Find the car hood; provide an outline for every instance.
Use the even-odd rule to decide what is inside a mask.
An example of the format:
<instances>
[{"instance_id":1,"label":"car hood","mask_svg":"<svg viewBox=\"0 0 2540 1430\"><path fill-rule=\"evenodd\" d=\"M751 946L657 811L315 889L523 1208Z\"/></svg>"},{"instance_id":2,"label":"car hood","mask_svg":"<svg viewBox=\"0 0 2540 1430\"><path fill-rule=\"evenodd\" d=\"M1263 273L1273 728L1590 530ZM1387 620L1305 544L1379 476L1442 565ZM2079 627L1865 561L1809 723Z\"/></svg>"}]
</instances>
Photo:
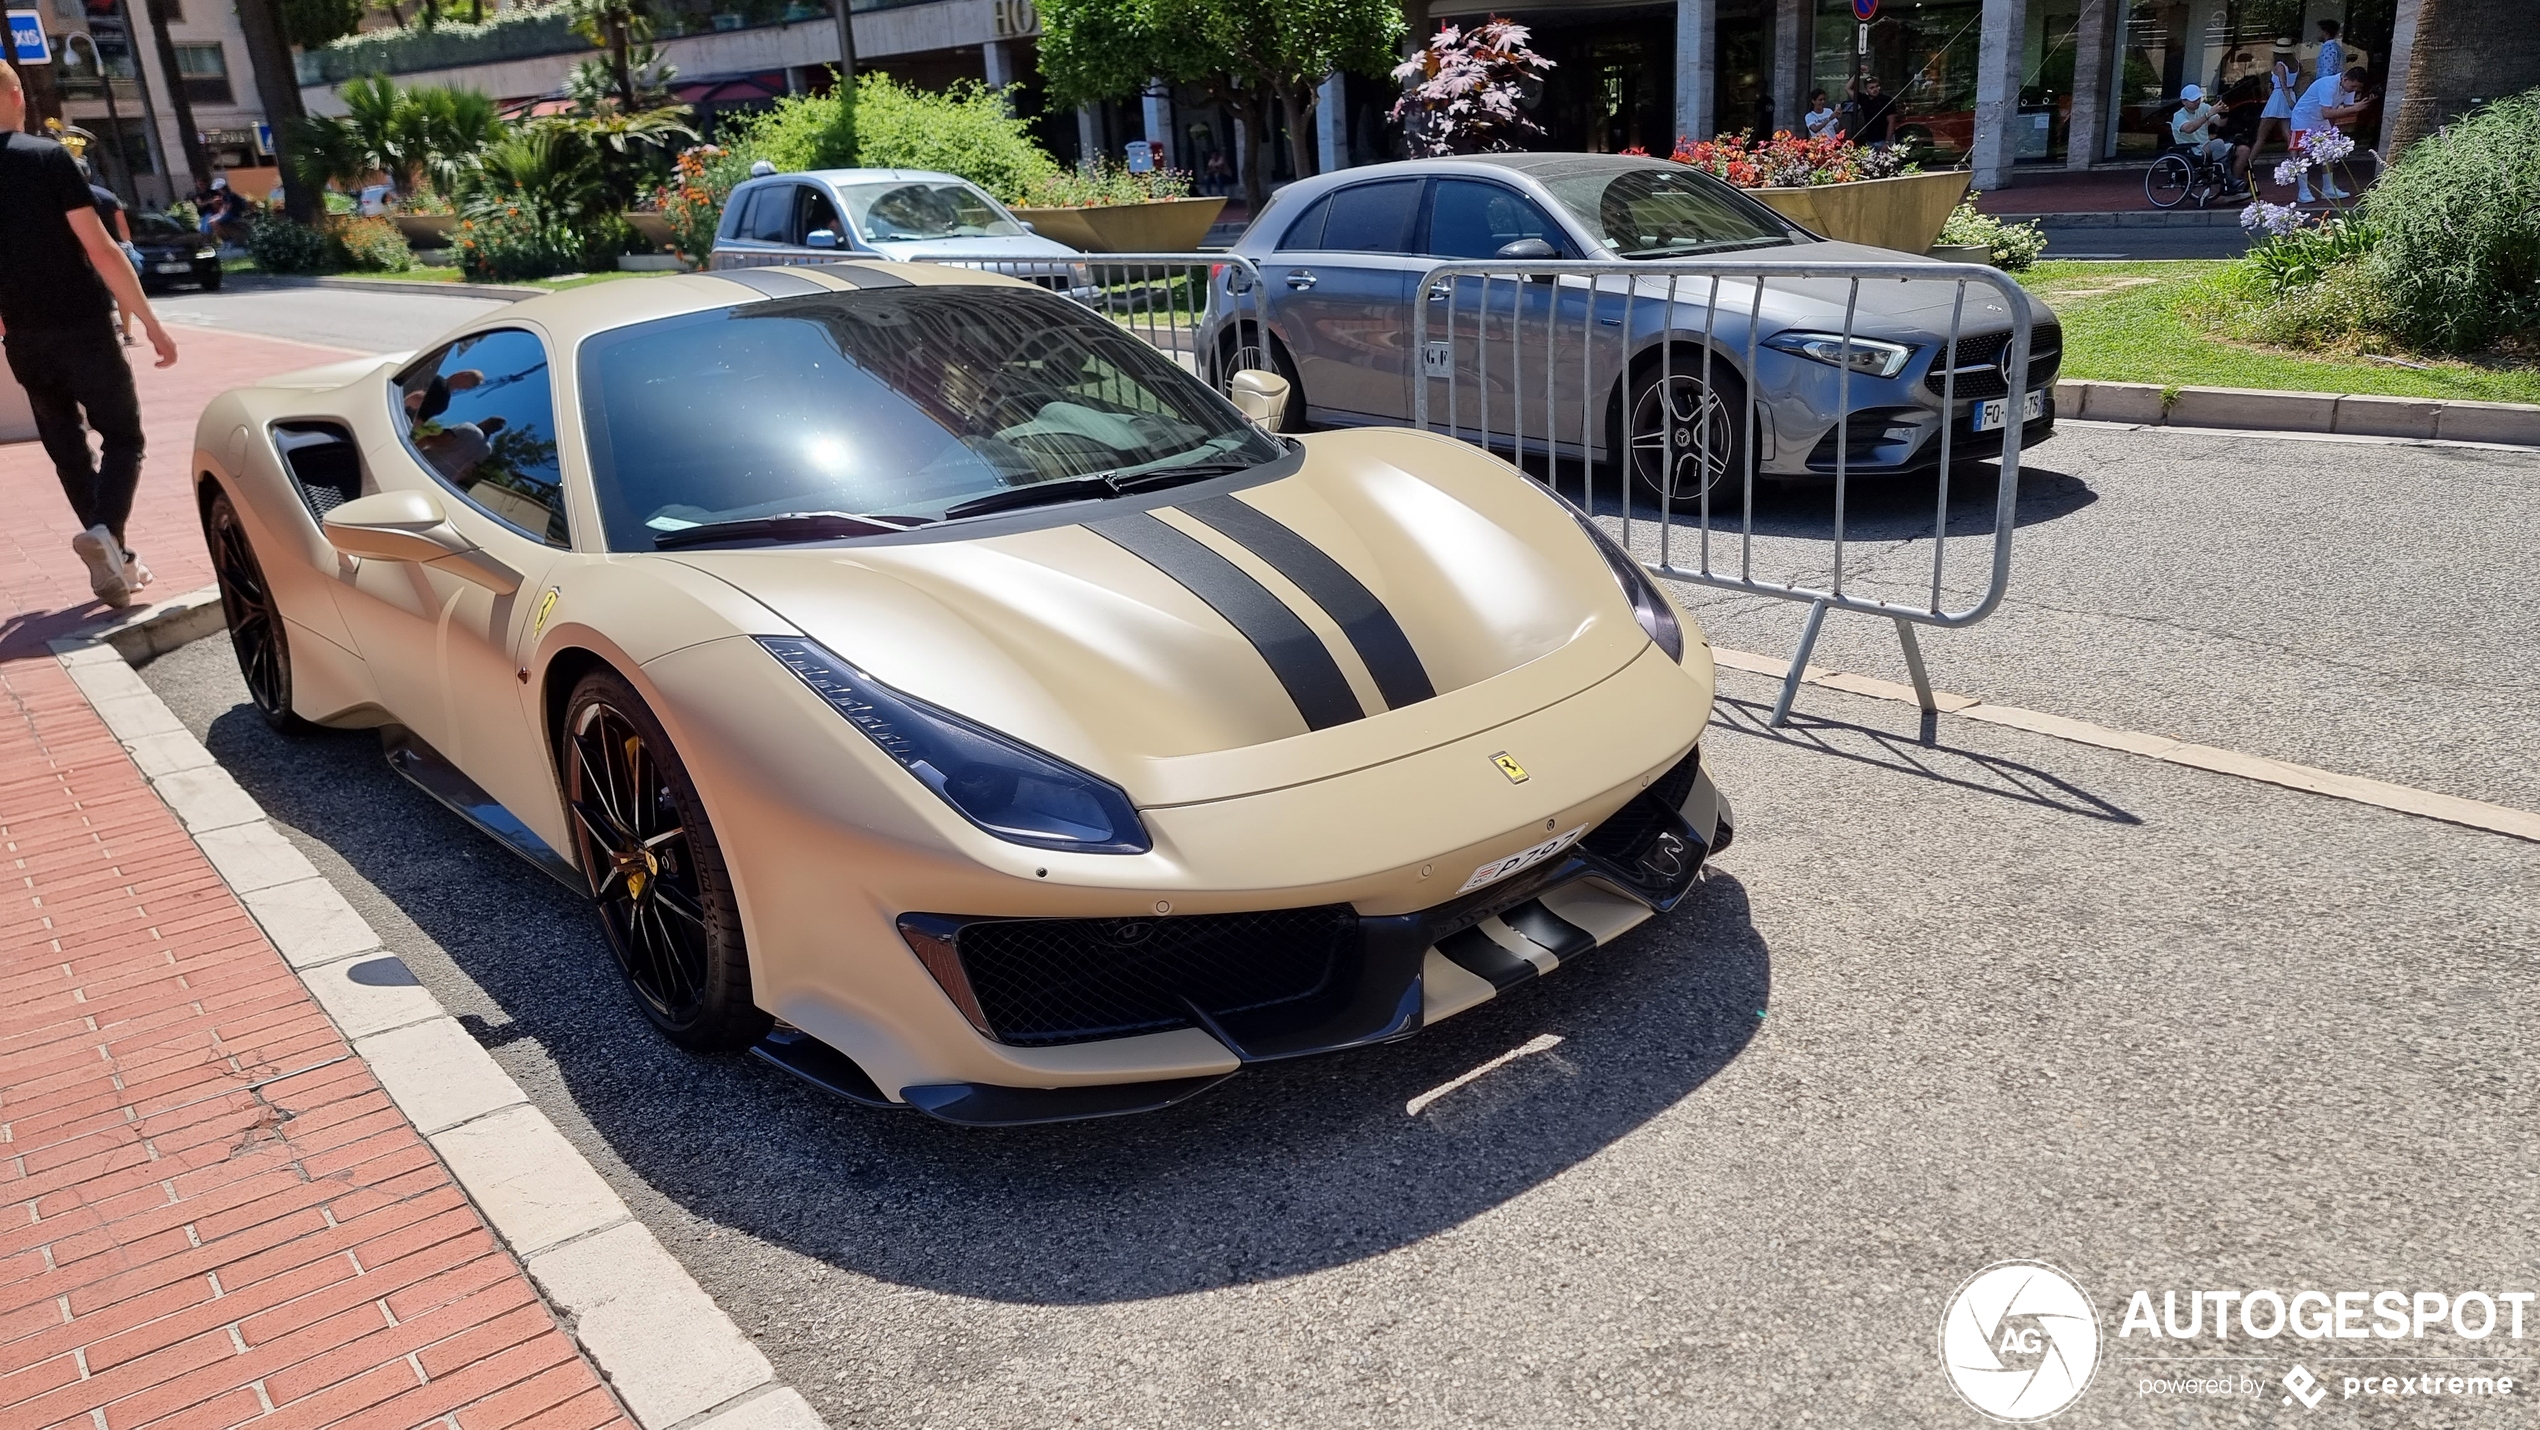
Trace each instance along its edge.
<instances>
[{"instance_id":1,"label":"car hood","mask_svg":"<svg viewBox=\"0 0 2540 1430\"><path fill-rule=\"evenodd\" d=\"M1472 735L1569 697L1611 676L1649 647L1601 556L1558 501L1504 463L1445 439L1398 429L1309 436L1293 473L1267 482L1209 481L1144 498L1049 508L1020 529L993 519L976 539L881 539L813 547L681 552L674 558L725 580L877 679L1107 776L1148 807L1223 798L1330 777ZM1311 723L1290 676L1315 651L1256 640L1283 625L1313 637L1350 687L1350 716ZM1294 535L1284 551L1254 523L1240 542L1192 513L1228 497ZM1434 695L1404 697L1402 652L1379 633L1390 622ZM1381 615L1334 593L1333 568L1364 589ZM1227 597L1226 569L1250 577L1252 607ZM1116 540L1088 522L1145 532ZM1152 528L1170 528L1159 562Z\"/></svg>"},{"instance_id":2,"label":"car hood","mask_svg":"<svg viewBox=\"0 0 2540 1430\"><path fill-rule=\"evenodd\" d=\"M922 258L999 257L1078 257L1078 250L1051 239L1034 234L1012 236L906 241L873 241L868 246L893 261L911 261Z\"/></svg>"}]
</instances>

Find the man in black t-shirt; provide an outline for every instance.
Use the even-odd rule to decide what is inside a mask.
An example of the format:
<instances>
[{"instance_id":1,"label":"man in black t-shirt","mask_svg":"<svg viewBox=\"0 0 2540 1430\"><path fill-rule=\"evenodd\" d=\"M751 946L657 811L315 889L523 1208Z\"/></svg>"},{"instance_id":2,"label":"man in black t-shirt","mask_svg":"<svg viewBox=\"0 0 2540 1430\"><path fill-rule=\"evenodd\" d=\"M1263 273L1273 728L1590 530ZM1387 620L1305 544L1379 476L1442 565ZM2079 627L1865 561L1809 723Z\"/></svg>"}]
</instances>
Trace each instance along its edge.
<instances>
[{"instance_id":1,"label":"man in black t-shirt","mask_svg":"<svg viewBox=\"0 0 2540 1430\"><path fill-rule=\"evenodd\" d=\"M1884 92L1882 82L1874 73L1859 78L1856 115L1848 136L1854 143L1870 146L1882 146L1892 142L1895 117L1896 99Z\"/></svg>"},{"instance_id":2,"label":"man in black t-shirt","mask_svg":"<svg viewBox=\"0 0 2540 1430\"><path fill-rule=\"evenodd\" d=\"M117 339L112 310L116 303L140 322L164 368L177 360L176 346L147 305L133 267L99 219L88 184L73 156L59 143L21 133L26 99L14 69L0 70L0 282L0 317L10 369L27 392L42 442L83 530L71 544L90 569L93 592L109 606L122 607L151 577L123 540L143 461L143 434L132 376ZM86 434L92 426L102 439L102 457L92 462Z\"/></svg>"}]
</instances>

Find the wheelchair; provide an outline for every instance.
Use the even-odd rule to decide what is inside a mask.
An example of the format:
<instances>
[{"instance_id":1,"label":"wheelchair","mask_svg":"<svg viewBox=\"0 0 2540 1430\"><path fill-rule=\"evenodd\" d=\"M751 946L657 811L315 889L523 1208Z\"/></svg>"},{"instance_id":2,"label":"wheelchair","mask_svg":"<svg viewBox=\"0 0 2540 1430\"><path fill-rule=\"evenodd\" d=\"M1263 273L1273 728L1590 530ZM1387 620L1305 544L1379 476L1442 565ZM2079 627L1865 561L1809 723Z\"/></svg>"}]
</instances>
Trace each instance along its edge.
<instances>
[{"instance_id":1,"label":"wheelchair","mask_svg":"<svg viewBox=\"0 0 2540 1430\"><path fill-rule=\"evenodd\" d=\"M2227 161L2214 159L2204 154L2202 145L2172 146L2166 149L2152 164L2145 177L2146 198L2157 208L2167 210L2191 199L2200 210L2217 198L2235 194L2237 190Z\"/></svg>"}]
</instances>

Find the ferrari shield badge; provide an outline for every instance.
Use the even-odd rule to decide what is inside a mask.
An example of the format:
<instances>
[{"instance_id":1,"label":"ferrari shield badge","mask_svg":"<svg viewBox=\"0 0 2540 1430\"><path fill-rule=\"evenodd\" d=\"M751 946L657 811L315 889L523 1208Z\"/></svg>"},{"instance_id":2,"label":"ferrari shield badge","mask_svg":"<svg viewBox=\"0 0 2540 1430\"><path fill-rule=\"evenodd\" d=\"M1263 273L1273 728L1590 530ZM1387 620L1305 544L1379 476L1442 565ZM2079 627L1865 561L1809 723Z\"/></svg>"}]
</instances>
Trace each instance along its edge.
<instances>
[{"instance_id":1,"label":"ferrari shield badge","mask_svg":"<svg viewBox=\"0 0 2540 1430\"><path fill-rule=\"evenodd\" d=\"M1506 751L1495 753L1491 758L1493 763L1511 784L1525 783L1529 778L1528 771Z\"/></svg>"}]
</instances>

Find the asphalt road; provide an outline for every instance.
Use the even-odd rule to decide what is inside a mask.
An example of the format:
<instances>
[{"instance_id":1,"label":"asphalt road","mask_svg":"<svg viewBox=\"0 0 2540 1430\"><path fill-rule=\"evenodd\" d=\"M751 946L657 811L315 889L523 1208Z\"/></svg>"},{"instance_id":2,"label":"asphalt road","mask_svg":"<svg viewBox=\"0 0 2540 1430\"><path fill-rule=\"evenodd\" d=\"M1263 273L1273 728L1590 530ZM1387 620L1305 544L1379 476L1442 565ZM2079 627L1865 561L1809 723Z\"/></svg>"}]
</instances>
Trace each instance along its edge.
<instances>
[{"instance_id":1,"label":"asphalt road","mask_svg":"<svg viewBox=\"0 0 2540 1430\"><path fill-rule=\"evenodd\" d=\"M2186 226L2146 225L2110 226L2048 223L2043 226L2048 242L2045 257L2063 259L2203 259L2236 258L2247 252L2252 236L2234 224Z\"/></svg>"},{"instance_id":2,"label":"asphalt road","mask_svg":"<svg viewBox=\"0 0 2540 1430\"><path fill-rule=\"evenodd\" d=\"M1707 756L1739 808L1740 840L1685 906L1586 961L1402 1044L1250 1072L1186 1106L1144 1118L985 1134L839 1105L744 1060L677 1053L635 1013L588 912L388 773L369 734L272 735L249 709L223 640L161 657L143 675L538 1101L833 1426L1972 1425L1935 1351L1944 1305L1968 1274L2005 1257L2051 1260L2094 1296L2108 1360L2064 1425L2242 1425L2293 1418L2272 1382L2297 1357L2328 1379L2400 1369L2339 1357L2463 1352L2456 1340L2210 1344L2257 1362L2151 1361L2168 1346L2112 1338L2132 1289L2540 1290L2533 957L2540 948L2540 847L1956 719L1922 744L1912 710L1811 689L1791 730L1759 728L1770 682L1729 673ZM2533 457L2074 428L2038 453L2023 482L2016 585L2000 617L1928 643L1937 682L1989 698L2523 804L2540 803L2529 660ZM1859 499L1854 554L1900 585L1929 562L1901 529L1930 487ZM2330 1401L2321 1424L2527 1424L2520 1403ZM1715 598L1702 613L1721 644L1782 651L1793 613ZM1875 623L1830 621L1820 662L1894 674L1893 637ZM1759 506L1768 555L1804 565L1823 512L1797 496ZM2188 1399L2142 1387L2195 1369L2257 1374L2264 1394ZM1544 1036L1560 1039L1408 1113L1421 1094ZM2530 1342L2469 1344L2513 1373L2540 1376Z\"/></svg>"}]
</instances>

